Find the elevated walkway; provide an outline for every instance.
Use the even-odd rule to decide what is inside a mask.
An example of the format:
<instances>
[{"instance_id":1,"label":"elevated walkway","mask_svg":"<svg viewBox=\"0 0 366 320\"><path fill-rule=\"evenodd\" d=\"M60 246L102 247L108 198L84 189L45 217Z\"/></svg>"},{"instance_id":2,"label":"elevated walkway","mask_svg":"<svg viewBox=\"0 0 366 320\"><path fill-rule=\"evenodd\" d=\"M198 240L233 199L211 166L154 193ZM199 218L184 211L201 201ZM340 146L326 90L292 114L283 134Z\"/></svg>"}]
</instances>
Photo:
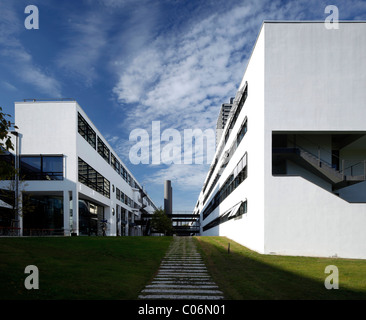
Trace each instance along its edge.
<instances>
[{"instance_id":1,"label":"elevated walkway","mask_svg":"<svg viewBox=\"0 0 366 320\"><path fill-rule=\"evenodd\" d=\"M196 214L181 212L174 212L176 213L166 215L171 219L173 228L175 232L174 233L178 236L190 236L198 234L200 231L200 216ZM141 215L141 219L146 221L147 225L152 218L152 214L144 213Z\"/></svg>"}]
</instances>

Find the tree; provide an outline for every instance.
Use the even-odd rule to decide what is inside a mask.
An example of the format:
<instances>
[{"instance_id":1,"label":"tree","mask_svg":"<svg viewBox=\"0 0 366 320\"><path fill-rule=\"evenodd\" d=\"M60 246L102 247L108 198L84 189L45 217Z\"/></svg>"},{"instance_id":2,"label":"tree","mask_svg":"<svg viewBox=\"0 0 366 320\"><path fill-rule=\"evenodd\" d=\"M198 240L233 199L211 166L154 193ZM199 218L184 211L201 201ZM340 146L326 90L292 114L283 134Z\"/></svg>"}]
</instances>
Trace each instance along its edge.
<instances>
[{"instance_id":1,"label":"tree","mask_svg":"<svg viewBox=\"0 0 366 320\"><path fill-rule=\"evenodd\" d=\"M174 230L173 228L171 219L166 215L164 210L160 207L160 208L154 211L152 218L151 225L153 230L157 232L162 233L165 235L172 235Z\"/></svg>"},{"instance_id":2,"label":"tree","mask_svg":"<svg viewBox=\"0 0 366 320\"><path fill-rule=\"evenodd\" d=\"M0 109L0 153L2 153L5 151L14 150L14 148L13 144L11 140L10 131L9 133L10 128L13 124L9 120L5 119L12 116L4 113L3 114L1 106ZM14 128L18 128L15 125Z\"/></svg>"},{"instance_id":3,"label":"tree","mask_svg":"<svg viewBox=\"0 0 366 320\"><path fill-rule=\"evenodd\" d=\"M17 170L14 165L14 156L10 155L8 150L15 150L11 138L10 127L18 128L6 118L12 117L11 116L2 112L2 108L0 106L0 181L2 180L9 181L10 185L7 189L0 189L0 200L4 201L12 207L12 209L5 207L0 207L0 219L2 226L10 226L11 220L17 219L19 210L18 209L18 205L14 204L18 202L18 194L16 194L14 185L15 181L14 177L18 174Z\"/></svg>"}]
</instances>

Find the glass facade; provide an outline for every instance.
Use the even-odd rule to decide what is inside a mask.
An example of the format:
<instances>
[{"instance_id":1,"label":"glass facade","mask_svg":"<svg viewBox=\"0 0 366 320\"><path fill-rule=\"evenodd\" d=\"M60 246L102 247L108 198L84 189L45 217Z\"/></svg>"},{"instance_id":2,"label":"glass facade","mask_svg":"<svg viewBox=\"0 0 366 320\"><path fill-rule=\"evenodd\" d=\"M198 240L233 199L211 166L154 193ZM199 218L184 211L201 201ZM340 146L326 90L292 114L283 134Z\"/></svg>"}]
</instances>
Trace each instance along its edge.
<instances>
[{"instance_id":1,"label":"glass facade","mask_svg":"<svg viewBox=\"0 0 366 320\"><path fill-rule=\"evenodd\" d=\"M241 203L239 207L233 207L235 208L229 210L219 217L215 219L203 227L203 231L207 231L207 230L217 226L232 219L239 219L243 216L242 215L247 213L247 200L245 200L245 201Z\"/></svg>"},{"instance_id":2,"label":"glass facade","mask_svg":"<svg viewBox=\"0 0 366 320\"><path fill-rule=\"evenodd\" d=\"M98 144L98 148L97 150L100 155L109 163L110 163L110 151L108 147L105 144L100 137L97 138Z\"/></svg>"},{"instance_id":3,"label":"glass facade","mask_svg":"<svg viewBox=\"0 0 366 320\"><path fill-rule=\"evenodd\" d=\"M20 178L24 180L63 180L63 156L53 156L41 155L37 156L29 155L21 155L20 158Z\"/></svg>"},{"instance_id":4,"label":"glass facade","mask_svg":"<svg viewBox=\"0 0 366 320\"><path fill-rule=\"evenodd\" d=\"M83 117L78 112L78 131L81 136L95 149L96 149L96 134L95 132Z\"/></svg>"},{"instance_id":5,"label":"glass facade","mask_svg":"<svg viewBox=\"0 0 366 320\"><path fill-rule=\"evenodd\" d=\"M100 236L104 235L103 230L103 225L102 223L104 219L104 207L91 202L86 200L79 200L79 235L96 236Z\"/></svg>"},{"instance_id":6,"label":"glass facade","mask_svg":"<svg viewBox=\"0 0 366 320\"><path fill-rule=\"evenodd\" d=\"M28 236L55 235L63 235L63 196L45 196L31 195L24 198L24 205L27 209L23 216L23 235Z\"/></svg>"},{"instance_id":7,"label":"glass facade","mask_svg":"<svg viewBox=\"0 0 366 320\"><path fill-rule=\"evenodd\" d=\"M79 181L89 187L108 198L110 198L110 182L105 177L100 174L93 168L80 158L78 158L78 177Z\"/></svg>"},{"instance_id":8,"label":"glass facade","mask_svg":"<svg viewBox=\"0 0 366 320\"><path fill-rule=\"evenodd\" d=\"M226 180L222 186L214 196L210 202L202 213L203 220L207 218L220 204L222 202L244 181L247 177L247 152L239 162L230 176Z\"/></svg>"}]
</instances>

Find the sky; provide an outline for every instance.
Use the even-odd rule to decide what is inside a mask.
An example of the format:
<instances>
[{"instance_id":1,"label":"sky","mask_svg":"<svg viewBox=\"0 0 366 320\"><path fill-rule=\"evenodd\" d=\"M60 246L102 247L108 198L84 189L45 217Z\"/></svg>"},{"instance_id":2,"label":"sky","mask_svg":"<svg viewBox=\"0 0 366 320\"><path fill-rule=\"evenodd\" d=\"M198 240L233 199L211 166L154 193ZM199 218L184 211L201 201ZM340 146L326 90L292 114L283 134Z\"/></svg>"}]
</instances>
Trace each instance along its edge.
<instances>
[{"instance_id":1,"label":"sky","mask_svg":"<svg viewBox=\"0 0 366 320\"><path fill-rule=\"evenodd\" d=\"M89 0L0 0L0 106L14 118L14 102L28 98L45 99L72 98L76 100L135 177L144 187L155 204L163 207L164 181L171 180L173 191L173 211L177 212L193 210L210 166L211 157L209 152L191 153L192 164L162 161L153 163L152 153L159 144L161 151L173 141L176 153L183 157L185 150L183 140L185 130L214 130L221 104L235 96L262 24L264 20L325 20L329 13L324 13L327 5L337 5L340 20L366 20L366 0L323 1L319 0ZM150 151L147 163L131 163L130 151L139 142L129 137L136 130L142 130L148 134ZM25 13L25 9L29 4L38 7L39 29L29 29L25 28L25 20L32 12ZM153 123L160 125L161 142L155 145L152 140ZM163 133L178 132L182 141L171 139L164 142Z\"/></svg>"}]
</instances>

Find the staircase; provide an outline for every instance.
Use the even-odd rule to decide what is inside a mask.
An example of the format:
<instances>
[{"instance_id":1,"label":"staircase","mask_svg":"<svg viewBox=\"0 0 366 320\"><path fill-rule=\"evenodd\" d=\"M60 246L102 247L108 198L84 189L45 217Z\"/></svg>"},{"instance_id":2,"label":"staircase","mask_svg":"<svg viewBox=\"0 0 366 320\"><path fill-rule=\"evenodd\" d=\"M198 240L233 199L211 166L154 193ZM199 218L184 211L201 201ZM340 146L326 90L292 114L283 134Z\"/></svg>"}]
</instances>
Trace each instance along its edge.
<instances>
[{"instance_id":1,"label":"staircase","mask_svg":"<svg viewBox=\"0 0 366 320\"><path fill-rule=\"evenodd\" d=\"M353 184L362 182L366 180L366 163L364 166L364 174L355 176L356 175L346 175L344 171L345 170L339 171L332 167L332 165L323 160L319 157L297 146L293 148L273 148L272 152L275 157L290 160L298 164L303 167L309 171L322 178L333 185L333 190L338 190Z\"/></svg>"}]
</instances>

